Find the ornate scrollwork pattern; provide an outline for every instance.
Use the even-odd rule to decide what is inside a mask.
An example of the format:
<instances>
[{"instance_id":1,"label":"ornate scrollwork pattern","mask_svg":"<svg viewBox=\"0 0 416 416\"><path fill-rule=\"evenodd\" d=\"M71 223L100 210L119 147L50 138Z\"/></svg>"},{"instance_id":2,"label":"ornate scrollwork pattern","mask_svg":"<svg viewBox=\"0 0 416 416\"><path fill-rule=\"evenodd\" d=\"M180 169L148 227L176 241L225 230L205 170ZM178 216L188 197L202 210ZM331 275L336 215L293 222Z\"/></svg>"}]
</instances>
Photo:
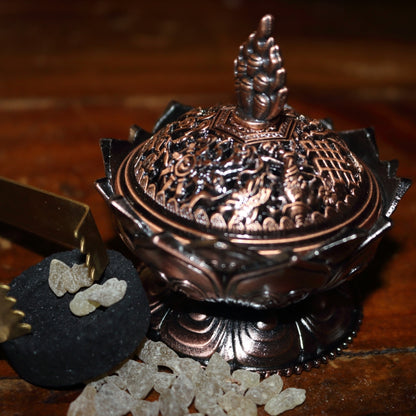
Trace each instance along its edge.
<instances>
[{"instance_id":1,"label":"ornate scrollwork pattern","mask_svg":"<svg viewBox=\"0 0 416 416\"><path fill-rule=\"evenodd\" d=\"M346 213L354 211L358 192L362 179L362 166L337 135L317 120L310 120L287 109L281 122L277 124L266 124L256 130L248 130L236 120L235 107L229 106L218 108L214 107L207 110L197 109L191 110L178 120L164 127L141 146L134 161L134 175L143 192L169 212L196 223L206 228L225 232L261 235L287 230L305 228L326 222L331 224L343 222Z\"/></svg>"}]
</instances>

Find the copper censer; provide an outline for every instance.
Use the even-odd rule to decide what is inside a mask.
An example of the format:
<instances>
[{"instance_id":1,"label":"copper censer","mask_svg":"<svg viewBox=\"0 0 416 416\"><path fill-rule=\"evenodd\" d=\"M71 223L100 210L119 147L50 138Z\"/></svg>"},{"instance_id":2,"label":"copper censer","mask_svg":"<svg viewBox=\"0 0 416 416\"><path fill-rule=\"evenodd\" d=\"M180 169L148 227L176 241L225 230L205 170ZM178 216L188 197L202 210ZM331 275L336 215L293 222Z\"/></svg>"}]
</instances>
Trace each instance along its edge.
<instances>
[{"instance_id":1,"label":"copper censer","mask_svg":"<svg viewBox=\"0 0 416 416\"><path fill-rule=\"evenodd\" d=\"M235 64L236 105L217 106L206 109L194 108L174 102L170 104L150 133L137 127L132 128L128 141L106 139L101 142L107 176L96 183L114 214L121 238L143 264L142 276L151 302L152 316L150 336L162 340L179 353L205 362L217 351L235 367L253 369L264 373L279 372L287 375L317 366L336 355L352 341L361 319L361 305L348 281L365 267L373 257L381 235L391 227L390 216L409 185L409 181L395 177L397 163L380 161L372 129L336 132L328 121L312 119L297 113L287 103L286 72L272 34L273 18L267 14L261 21L258 28L240 48Z\"/></svg>"}]
</instances>

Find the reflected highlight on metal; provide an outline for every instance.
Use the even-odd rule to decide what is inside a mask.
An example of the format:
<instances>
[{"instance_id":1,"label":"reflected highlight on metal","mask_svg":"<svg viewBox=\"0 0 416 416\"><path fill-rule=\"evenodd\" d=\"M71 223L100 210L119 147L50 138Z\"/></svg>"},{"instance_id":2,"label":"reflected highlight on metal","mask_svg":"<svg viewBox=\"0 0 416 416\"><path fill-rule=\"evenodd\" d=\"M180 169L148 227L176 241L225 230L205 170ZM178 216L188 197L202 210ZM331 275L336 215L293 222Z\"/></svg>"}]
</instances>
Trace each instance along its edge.
<instances>
[{"instance_id":1,"label":"reflected highlight on metal","mask_svg":"<svg viewBox=\"0 0 416 416\"><path fill-rule=\"evenodd\" d=\"M259 27L240 48L235 64L236 105L217 106L206 109L194 108L175 102L171 103L156 124L152 134L133 126L129 141L106 139L101 142L107 176L97 182L97 186L113 211L121 237L134 254L151 269L159 284L175 296L184 295L189 302L212 303L212 308L233 315L234 308L276 314L296 313L304 307L307 298L338 287L361 271L373 257L381 236L392 226L389 218L411 182L396 177L397 162L380 162L372 129L336 132L328 121L312 119L298 113L287 105L286 75L279 49L272 36L272 17L268 15L261 20ZM202 334L196 330L184 333L181 325L192 316L201 316L196 305L195 314L178 317L178 325L166 323L173 307L164 299L154 310L155 317L162 306L168 315L154 327L160 337L178 350L197 357L200 353L192 349ZM290 327L310 350L310 360L335 343L327 338L332 331L321 325L306 325L319 342L313 347L310 340L299 335L310 313ZM359 321L355 306L351 306L349 319L330 320L341 344L355 331ZM217 351L232 351L237 355L235 328L244 328L240 320L231 322L223 317L213 327L224 325L227 329L214 331L230 334L234 347L217 344L216 349L206 346L203 355ZM263 330L255 334L251 329L242 344L246 348L252 336L265 345L268 336ZM284 364L271 361L268 369L261 363L262 371L278 370ZM278 355L286 347L280 341L272 345ZM331 313L337 318L336 303L329 302ZM250 360L249 367L256 368L255 360ZM227 342L227 336L221 335L222 342ZM301 355L307 347L298 349ZM301 362L299 357L289 362Z\"/></svg>"}]
</instances>

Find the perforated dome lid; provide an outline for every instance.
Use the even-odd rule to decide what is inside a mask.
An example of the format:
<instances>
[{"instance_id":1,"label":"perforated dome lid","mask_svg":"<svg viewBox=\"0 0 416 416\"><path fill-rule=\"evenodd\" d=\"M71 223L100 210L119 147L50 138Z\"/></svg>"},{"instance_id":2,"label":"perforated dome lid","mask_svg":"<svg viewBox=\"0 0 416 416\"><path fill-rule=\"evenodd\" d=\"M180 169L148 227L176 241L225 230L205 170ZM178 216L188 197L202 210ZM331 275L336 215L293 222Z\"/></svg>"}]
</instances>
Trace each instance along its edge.
<instances>
[{"instance_id":1,"label":"perforated dome lid","mask_svg":"<svg viewBox=\"0 0 416 416\"><path fill-rule=\"evenodd\" d=\"M255 239L274 244L310 244L312 240L325 238L348 225L360 228L369 228L378 216L380 207L380 193L371 172L349 149L338 133L334 132L327 122L312 119L296 113L286 105L287 89L285 85L285 72L278 47L271 36L272 16L265 16L261 21L259 27L240 48L235 64L235 78L237 105L218 106L205 109L190 109L173 121L159 124L154 134L131 152L119 172L116 189L142 212L146 212L151 224L176 227L179 233L196 233L224 235L237 241L254 243Z\"/></svg>"}]
</instances>

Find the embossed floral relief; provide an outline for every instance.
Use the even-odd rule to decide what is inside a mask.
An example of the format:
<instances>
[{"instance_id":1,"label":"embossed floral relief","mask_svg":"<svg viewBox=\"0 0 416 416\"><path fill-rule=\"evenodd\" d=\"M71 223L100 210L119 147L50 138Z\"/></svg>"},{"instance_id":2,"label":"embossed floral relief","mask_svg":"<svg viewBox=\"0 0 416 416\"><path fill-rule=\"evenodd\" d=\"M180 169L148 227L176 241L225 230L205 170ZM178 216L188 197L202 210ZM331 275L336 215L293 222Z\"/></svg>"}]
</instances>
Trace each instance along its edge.
<instances>
[{"instance_id":1,"label":"embossed floral relief","mask_svg":"<svg viewBox=\"0 0 416 416\"><path fill-rule=\"evenodd\" d=\"M355 191L361 180L361 165L337 137L320 123L295 114L288 108L280 123L267 124L256 131L245 134L243 126L235 121L234 107L191 110L180 119L164 127L142 146L134 165L136 179L143 191L153 200L170 212L209 228L236 233L260 234L292 229L320 223L339 218L354 205Z\"/></svg>"}]
</instances>

